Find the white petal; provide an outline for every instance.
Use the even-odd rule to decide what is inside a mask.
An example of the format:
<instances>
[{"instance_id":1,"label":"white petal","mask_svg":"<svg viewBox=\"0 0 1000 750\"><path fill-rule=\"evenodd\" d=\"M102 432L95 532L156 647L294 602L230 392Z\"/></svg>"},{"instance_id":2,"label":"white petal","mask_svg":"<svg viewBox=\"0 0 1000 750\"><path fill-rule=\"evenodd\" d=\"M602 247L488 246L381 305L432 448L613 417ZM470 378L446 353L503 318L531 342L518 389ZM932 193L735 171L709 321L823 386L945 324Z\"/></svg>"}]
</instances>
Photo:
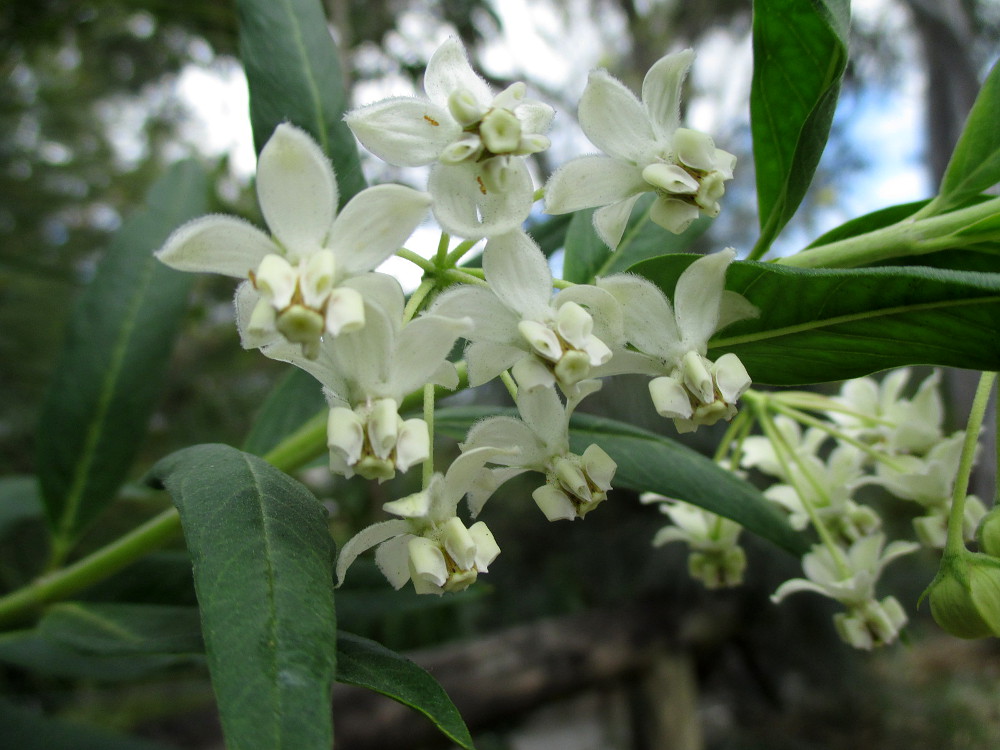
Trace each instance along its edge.
<instances>
[{"instance_id":1,"label":"white petal","mask_svg":"<svg viewBox=\"0 0 1000 750\"><path fill-rule=\"evenodd\" d=\"M759 317L761 311L742 295L725 289L722 294L719 310L719 318L716 329L718 331L733 323L747 319Z\"/></svg>"},{"instance_id":2,"label":"white petal","mask_svg":"<svg viewBox=\"0 0 1000 750\"><path fill-rule=\"evenodd\" d=\"M349 288L358 292L367 304L379 307L389 320L401 320L403 315L405 300L404 294L398 280L391 276L377 272L373 272L352 277L341 282L340 286Z\"/></svg>"},{"instance_id":3,"label":"white petal","mask_svg":"<svg viewBox=\"0 0 1000 750\"><path fill-rule=\"evenodd\" d=\"M402 534L381 544L377 549L375 555L376 565L394 589L398 590L403 587L410 578L409 557L408 547L410 540L414 538L412 534Z\"/></svg>"},{"instance_id":4,"label":"white petal","mask_svg":"<svg viewBox=\"0 0 1000 750\"><path fill-rule=\"evenodd\" d=\"M679 109L683 83L694 58L694 50L689 49L665 56L655 63L646 74L642 87L642 99L648 113L652 126L657 137L670 138L676 129L679 121Z\"/></svg>"},{"instance_id":5,"label":"white petal","mask_svg":"<svg viewBox=\"0 0 1000 750\"><path fill-rule=\"evenodd\" d=\"M345 122L363 146L384 161L399 166L413 167L432 163L437 160L446 147L461 135L461 129L446 109L425 99L413 97L398 97L383 100L347 113Z\"/></svg>"},{"instance_id":6,"label":"white petal","mask_svg":"<svg viewBox=\"0 0 1000 750\"><path fill-rule=\"evenodd\" d=\"M445 549L460 570L469 570L475 567L476 547L476 542L459 518L454 517L444 524L441 534L441 539Z\"/></svg>"},{"instance_id":7,"label":"white petal","mask_svg":"<svg viewBox=\"0 0 1000 750\"><path fill-rule=\"evenodd\" d=\"M548 455L566 453L569 447L568 422L563 405L553 388L518 391L516 402L522 418L544 445Z\"/></svg>"},{"instance_id":8,"label":"white petal","mask_svg":"<svg viewBox=\"0 0 1000 750\"><path fill-rule=\"evenodd\" d=\"M805 579L793 579L783 583L771 597L772 602L777 603L789 595L793 593L808 591L814 592L828 597L835 598L827 588L812 582Z\"/></svg>"},{"instance_id":9,"label":"white petal","mask_svg":"<svg viewBox=\"0 0 1000 750\"><path fill-rule=\"evenodd\" d=\"M714 378L719 391L724 401L730 404L735 403L750 386L752 381L741 361L735 353L727 353L718 359L713 365Z\"/></svg>"},{"instance_id":10,"label":"white petal","mask_svg":"<svg viewBox=\"0 0 1000 750\"><path fill-rule=\"evenodd\" d=\"M167 265L180 271L217 273L238 278L246 279L251 271L255 271L265 256L282 252L269 237L248 222L238 218L219 215L210 215L187 222L173 232L154 255Z\"/></svg>"},{"instance_id":11,"label":"white petal","mask_svg":"<svg viewBox=\"0 0 1000 750\"><path fill-rule=\"evenodd\" d=\"M593 320L593 335L605 342L617 342L622 338L624 321L622 307L618 300L608 291L597 286L584 284L579 284L557 292L551 306L558 308L567 302L573 302L585 308Z\"/></svg>"},{"instance_id":12,"label":"white petal","mask_svg":"<svg viewBox=\"0 0 1000 750\"><path fill-rule=\"evenodd\" d=\"M338 193L336 181L331 165L319 146L306 132L286 122L278 126L260 153L257 170L257 192L262 213L273 235L281 242L288 252L290 260L296 261L320 248L326 238L336 212Z\"/></svg>"},{"instance_id":13,"label":"white petal","mask_svg":"<svg viewBox=\"0 0 1000 750\"><path fill-rule=\"evenodd\" d=\"M651 206L650 213L650 219L660 226L675 234L682 234L700 214L699 207L677 199L658 197Z\"/></svg>"},{"instance_id":14,"label":"white petal","mask_svg":"<svg viewBox=\"0 0 1000 750\"><path fill-rule=\"evenodd\" d=\"M514 112L521 123L522 131L527 134L541 134L548 131L554 118L555 112L551 106L537 100L525 99L515 108Z\"/></svg>"},{"instance_id":15,"label":"white petal","mask_svg":"<svg viewBox=\"0 0 1000 750\"><path fill-rule=\"evenodd\" d=\"M547 326L532 320L522 320L518 325L518 330L535 354L553 363L558 362L563 354L562 346L555 332Z\"/></svg>"},{"instance_id":16,"label":"white petal","mask_svg":"<svg viewBox=\"0 0 1000 750\"><path fill-rule=\"evenodd\" d=\"M429 98L443 107L447 106L449 96L456 90L464 89L470 92L476 100L487 107L492 103L493 95L487 83L475 73L470 64L465 50L460 40L456 37L449 37L434 53L428 63L424 77L424 88Z\"/></svg>"},{"instance_id":17,"label":"white petal","mask_svg":"<svg viewBox=\"0 0 1000 750\"><path fill-rule=\"evenodd\" d=\"M666 418L679 418L683 419L690 418L693 412L688 393L681 383L671 377L659 377L650 381L648 386L653 403L657 413Z\"/></svg>"},{"instance_id":18,"label":"white petal","mask_svg":"<svg viewBox=\"0 0 1000 750\"><path fill-rule=\"evenodd\" d=\"M598 287L609 291L622 305L624 338L642 352L666 359L674 358L680 343L680 334L677 328L673 309L663 292L651 282L641 277L629 274L612 275L598 281Z\"/></svg>"},{"instance_id":19,"label":"white petal","mask_svg":"<svg viewBox=\"0 0 1000 750\"><path fill-rule=\"evenodd\" d=\"M522 230L490 238L483 253L482 264L486 280L502 302L525 318L540 320L548 309L552 294L552 276L546 259L536 244Z\"/></svg>"},{"instance_id":20,"label":"white petal","mask_svg":"<svg viewBox=\"0 0 1000 750\"><path fill-rule=\"evenodd\" d=\"M698 192L699 182L686 171L677 165L657 162L644 167L641 174L644 181L656 189L673 194L694 194Z\"/></svg>"},{"instance_id":21,"label":"white petal","mask_svg":"<svg viewBox=\"0 0 1000 750\"><path fill-rule=\"evenodd\" d=\"M719 318L719 310L726 272L736 253L729 248L717 253L701 257L689 266L678 279L674 296L674 309L683 344L688 348L697 349L702 353L707 342L716 329Z\"/></svg>"},{"instance_id":22,"label":"white petal","mask_svg":"<svg viewBox=\"0 0 1000 750\"><path fill-rule=\"evenodd\" d=\"M493 562L500 553L500 549L497 544L493 535L484 522L477 522L470 527L468 531L476 546L475 555L475 567L480 572L487 572L489 564Z\"/></svg>"},{"instance_id":23,"label":"white petal","mask_svg":"<svg viewBox=\"0 0 1000 750\"><path fill-rule=\"evenodd\" d=\"M432 167L427 188L434 198L433 211L439 224L449 234L471 240L498 235L518 229L529 215L534 200L531 177L521 158L513 158L508 173L509 189L504 191L488 190L483 180L481 166L473 164L451 165L439 164Z\"/></svg>"},{"instance_id":24,"label":"white petal","mask_svg":"<svg viewBox=\"0 0 1000 750\"><path fill-rule=\"evenodd\" d=\"M549 521L564 520L573 520L577 518L577 512L576 508L566 493L548 484L546 484L533 491L532 496L539 508Z\"/></svg>"},{"instance_id":25,"label":"white petal","mask_svg":"<svg viewBox=\"0 0 1000 750\"><path fill-rule=\"evenodd\" d=\"M449 289L440 295L431 306L430 313L453 318L471 317L474 327L468 338L474 341L490 341L500 343L513 344L522 341L517 327L521 317L504 305L494 292L486 288L467 285L461 285Z\"/></svg>"},{"instance_id":26,"label":"white petal","mask_svg":"<svg viewBox=\"0 0 1000 750\"><path fill-rule=\"evenodd\" d=\"M424 315L407 323L398 337L392 363L391 387L402 396L424 385L447 357L459 337L468 333L472 322L467 318L457 319L431 315Z\"/></svg>"},{"instance_id":27,"label":"white petal","mask_svg":"<svg viewBox=\"0 0 1000 750\"><path fill-rule=\"evenodd\" d=\"M475 341L466 348L466 358L468 362L468 372L469 384L474 387L488 382L519 361L535 359L523 349L488 341Z\"/></svg>"},{"instance_id":28,"label":"white petal","mask_svg":"<svg viewBox=\"0 0 1000 750\"><path fill-rule=\"evenodd\" d=\"M640 163L654 141L654 135L645 109L632 92L622 83L602 69L591 72L579 105L579 120L581 128L594 145L610 156L636 164Z\"/></svg>"},{"instance_id":29,"label":"white petal","mask_svg":"<svg viewBox=\"0 0 1000 750\"><path fill-rule=\"evenodd\" d=\"M517 454L518 448L511 446L499 446L497 447L484 447L462 452L451 464L444 476L443 486L440 496L440 505L435 508L435 512L454 515L458 503L476 482L478 476L483 470L486 463L496 460L501 463L510 463L509 458Z\"/></svg>"},{"instance_id":30,"label":"white petal","mask_svg":"<svg viewBox=\"0 0 1000 750\"><path fill-rule=\"evenodd\" d=\"M642 170L633 164L603 155L587 155L570 160L552 174L547 183L545 197L545 211L550 214L562 214L586 208L612 204L648 190L649 186L642 177Z\"/></svg>"},{"instance_id":31,"label":"white petal","mask_svg":"<svg viewBox=\"0 0 1000 750\"><path fill-rule=\"evenodd\" d=\"M592 219L593 225L599 237L612 250L616 250L623 236L631 212L636 202L643 193L637 193L631 197L619 202L598 209L593 215Z\"/></svg>"},{"instance_id":32,"label":"white petal","mask_svg":"<svg viewBox=\"0 0 1000 750\"><path fill-rule=\"evenodd\" d=\"M361 191L347 204L335 220L328 245L335 253L342 273L353 275L372 270L399 249L426 215L430 202L430 195L399 185L380 185Z\"/></svg>"},{"instance_id":33,"label":"white petal","mask_svg":"<svg viewBox=\"0 0 1000 750\"><path fill-rule=\"evenodd\" d=\"M502 447L517 446L521 450L516 456L496 457L495 462L505 464L509 462L517 466L529 467L541 471L547 454L544 446L535 433L524 421L511 417L500 416L486 419L476 423L469 429L466 439L461 445L463 451L484 447Z\"/></svg>"},{"instance_id":34,"label":"white petal","mask_svg":"<svg viewBox=\"0 0 1000 750\"><path fill-rule=\"evenodd\" d=\"M433 500L431 488L414 493L396 500L384 503L383 508L386 512L409 519L427 519L430 513Z\"/></svg>"},{"instance_id":35,"label":"white petal","mask_svg":"<svg viewBox=\"0 0 1000 750\"><path fill-rule=\"evenodd\" d=\"M348 568L359 555L367 550L392 538L406 533L409 529L409 524L404 520L388 520L368 526L353 537L341 547L336 565L337 585L341 585Z\"/></svg>"},{"instance_id":36,"label":"white petal","mask_svg":"<svg viewBox=\"0 0 1000 750\"><path fill-rule=\"evenodd\" d=\"M527 355L517 360L511 367L511 373L520 390L533 391L537 389L550 390L555 387L556 379L551 369L543 364L542 360L535 356Z\"/></svg>"},{"instance_id":37,"label":"white petal","mask_svg":"<svg viewBox=\"0 0 1000 750\"><path fill-rule=\"evenodd\" d=\"M429 456L430 443L427 423L422 419L415 418L404 421L399 431L396 447L396 465L400 472L406 472L411 466L426 461Z\"/></svg>"},{"instance_id":38,"label":"white petal","mask_svg":"<svg viewBox=\"0 0 1000 750\"><path fill-rule=\"evenodd\" d=\"M448 579L447 563L439 546L430 540L423 537L411 537L408 543L409 564L411 576L418 593L430 593L429 588L441 588ZM420 583L429 584L421 587Z\"/></svg>"},{"instance_id":39,"label":"white petal","mask_svg":"<svg viewBox=\"0 0 1000 750\"><path fill-rule=\"evenodd\" d=\"M273 326L266 328L258 324L259 320L254 320L254 313L263 298L250 282L246 281L238 286L235 297L235 301L237 325L242 347L248 349L266 347L285 341ZM264 354L275 359L283 359L270 355L265 350ZM273 307L268 303L268 307L273 311ZM294 345L296 349L301 350L298 346Z\"/></svg>"},{"instance_id":40,"label":"white petal","mask_svg":"<svg viewBox=\"0 0 1000 750\"><path fill-rule=\"evenodd\" d=\"M717 150L712 139L709 135L702 132L686 128L678 128L674 134L674 146L677 157L683 164L704 172L711 172L715 167L715 157Z\"/></svg>"}]
</instances>

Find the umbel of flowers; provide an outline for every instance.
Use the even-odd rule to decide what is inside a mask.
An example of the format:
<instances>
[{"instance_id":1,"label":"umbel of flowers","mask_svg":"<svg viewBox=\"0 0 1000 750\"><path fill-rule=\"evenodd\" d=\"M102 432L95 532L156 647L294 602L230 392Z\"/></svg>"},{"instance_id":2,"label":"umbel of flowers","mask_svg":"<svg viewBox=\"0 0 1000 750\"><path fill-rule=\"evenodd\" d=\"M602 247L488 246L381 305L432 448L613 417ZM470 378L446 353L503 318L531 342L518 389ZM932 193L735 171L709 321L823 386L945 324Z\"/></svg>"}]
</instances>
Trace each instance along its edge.
<instances>
[{"instance_id":1,"label":"umbel of flowers","mask_svg":"<svg viewBox=\"0 0 1000 750\"><path fill-rule=\"evenodd\" d=\"M614 276L557 291L545 257L521 227L535 199L526 157L548 147L553 108L528 97L523 82L496 93L472 70L461 43L449 38L431 58L424 80L425 97L396 97L348 112L345 121L364 146L390 163L406 166L431 165L427 193L392 184L365 189L338 212L337 180L329 161L308 134L289 123L279 126L260 153L256 189L268 233L234 217L208 215L176 230L156 255L180 270L222 273L242 280L235 296L242 345L307 370L320 382L330 406L327 435L332 472L382 481L425 463L423 490L385 505L398 518L368 527L343 549L337 569L340 580L357 554L374 546L381 569L395 587L411 580L419 592L440 592L467 587L500 551L482 520L467 528L457 510L465 496L474 517L500 483L519 473L536 470L545 480L532 495L549 520L582 518L608 497L617 464L596 444L577 455L569 450L569 417L581 400L601 387L599 378L627 372L648 374L654 406L685 430L732 416L749 379L736 357L707 360L707 340L719 327L756 312L745 300L722 289L732 250L695 261L677 283L673 305L656 287L635 276ZM595 72L580 104L584 130L609 156L568 164L548 185L550 212L572 205L597 205L585 186L572 184L593 164L616 178L607 183L617 206L599 213L598 230L608 240L610 212L620 225L639 192L654 189L661 198L653 219L678 232L699 211L717 214L722 180L731 176L732 157L713 148L709 137L678 126L679 91L693 55L689 51L664 58L647 75L642 103L604 72ZM441 474L430 469L432 436L425 420L399 413L404 397L431 384L454 389L460 379L448 355L458 338L464 338L470 385L507 377L521 418L495 418L474 426L453 466ZM403 245L430 208L444 231L470 241L486 236L482 282L472 278L437 295L432 305L407 303L398 282L375 269ZM636 149L625 154L622 140L608 136L611 113L633 115L641 108ZM617 178L629 171L628 186Z\"/></svg>"}]
</instances>

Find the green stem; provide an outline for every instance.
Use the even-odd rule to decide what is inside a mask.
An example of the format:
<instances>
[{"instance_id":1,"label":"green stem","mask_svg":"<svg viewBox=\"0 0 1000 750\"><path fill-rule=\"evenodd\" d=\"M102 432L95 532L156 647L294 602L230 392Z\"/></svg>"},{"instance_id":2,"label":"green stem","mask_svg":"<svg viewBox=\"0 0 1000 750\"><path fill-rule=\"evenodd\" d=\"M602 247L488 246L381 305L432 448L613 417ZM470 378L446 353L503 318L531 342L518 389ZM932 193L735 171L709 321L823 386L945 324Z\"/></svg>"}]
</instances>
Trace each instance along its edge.
<instances>
[{"instance_id":1,"label":"green stem","mask_svg":"<svg viewBox=\"0 0 1000 750\"><path fill-rule=\"evenodd\" d=\"M442 232L440 237L434 264L439 267L444 267L448 255L448 249L450 241L450 237L447 233Z\"/></svg>"},{"instance_id":2,"label":"green stem","mask_svg":"<svg viewBox=\"0 0 1000 750\"><path fill-rule=\"evenodd\" d=\"M518 389L517 385L509 371L510 370L505 370L499 374L502 383L503 383L512 399L516 401Z\"/></svg>"},{"instance_id":3,"label":"green stem","mask_svg":"<svg viewBox=\"0 0 1000 750\"><path fill-rule=\"evenodd\" d=\"M954 487L948 523L946 543L944 551L945 557L952 557L963 554L966 550L964 538L964 512L968 486L980 432L991 392L997 373L993 372L983 372L973 400Z\"/></svg>"},{"instance_id":4,"label":"green stem","mask_svg":"<svg viewBox=\"0 0 1000 750\"><path fill-rule=\"evenodd\" d=\"M417 313L429 294L435 288L436 284L435 280L431 279L425 279L411 295L403 312L403 323L410 321Z\"/></svg>"},{"instance_id":5,"label":"green stem","mask_svg":"<svg viewBox=\"0 0 1000 750\"><path fill-rule=\"evenodd\" d=\"M433 273L437 270L433 262L406 248L401 248L395 252L396 256L409 261L421 268L425 273Z\"/></svg>"},{"instance_id":6,"label":"green stem","mask_svg":"<svg viewBox=\"0 0 1000 750\"><path fill-rule=\"evenodd\" d=\"M476 241L462 241L451 253L449 253L440 265L443 268L451 268L457 265L460 260L475 246Z\"/></svg>"},{"instance_id":7,"label":"green stem","mask_svg":"<svg viewBox=\"0 0 1000 750\"><path fill-rule=\"evenodd\" d=\"M846 239L807 249L789 257L776 259L775 263L803 268L821 268L854 267L901 257L924 254L951 247L959 247L983 240L982 236L960 237L958 233L978 221L1000 214L1000 198L996 198L941 215L925 218L910 217L889 226Z\"/></svg>"}]
</instances>

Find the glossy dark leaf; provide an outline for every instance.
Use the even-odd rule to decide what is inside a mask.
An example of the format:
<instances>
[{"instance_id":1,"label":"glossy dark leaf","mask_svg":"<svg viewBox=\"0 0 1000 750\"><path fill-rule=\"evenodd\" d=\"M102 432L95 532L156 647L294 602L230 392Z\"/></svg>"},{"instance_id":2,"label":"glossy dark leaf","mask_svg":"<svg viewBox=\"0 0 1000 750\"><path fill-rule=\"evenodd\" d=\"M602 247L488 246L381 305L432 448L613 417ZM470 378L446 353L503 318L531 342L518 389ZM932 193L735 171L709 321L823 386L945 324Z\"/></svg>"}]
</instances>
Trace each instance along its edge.
<instances>
[{"instance_id":1,"label":"glossy dark leaf","mask_svg":"<svg viewBox=\"0 0 1000 750\"><path fill-rule=\"evenodd\" d=\"M335 623L332 574L333 546L327 528L325 510L306 488L263 460L224 445L202 445L184 449L160 461L151 472L151 482L168 489L179 509L186 542L192 557L206 652L228 747L241 750L327 750L332 744L330 689L335 670Z\"/></svg>"},{"instance_id":2,"label":"glossy dark leaf","mask_svg":"<svg viewBox=\"0 0 1000 750\"><path fill-rule=\"evenodd\" d=\"M204 171L193 161L176 165L153 185L145 209L125 222L108 249L92 282L83 290L71 319L68 334L43 406L38 433L38 470L49 522L59 547L66 548L113 499L140 446L159 393L176 333L185 314L187 295L194 276L169 269L153 257L152 253L178 225L206 211L207 181Z\"/></svg>"},{"instance_id":3,"label":"glossy dark leaf","mask_svg":"<svg viewBox=\"0 0 1000 750\"><path fill-rule=\"evenodd\" d=\"M251 121L256 148L260 151L279 123L290 122L309 132L331 159L336 173L342 204L365 187L355 139L341 118L349 104L337 50L324 15L322 3L317 0L237 0L240 52L248 80Z\"/></svg>"},{"instance_id":4,"label":"glossy dark leaf","mask_svg":"<svg viewBox=\"0 0 1000 750\"><path fill-rule=\"evenodd\" d=\"M468 730L458 711L442 688L427 671L405 657L372 640L340 631L337 644L337 682L366 688L394 699L429 718L445 736L463 748L472 749L474 744Z\"/></svg>"},{"instance_id":5,"label":"glossy dark leaf","mask_svg":"<svg viewBox=\"0 0 1000 750\"><path fill-rule=\"evenodd\" d=\"M794 385L842 380L905 365L935 365L984 370L1000 370L1000 275L918 267L879 267L840 270L791 268L773 264L736 262L729 267L726 288L742 294L762 311L759 318L738 322L719 333L708 345L713 358L727 352L736 352L757 384ZM671 296L679 274L695 259L690 256L669 256L642 263L633 270L652 280Z\"/></svg>"},{"instance_id":6,"label":"glossy dark leaf","mask_svg":"<svg viewBox=\"0 0 1000 750\"><path fill-rule=\"evenodd\" d=\"M828 139L841 82L848 58L847 41L850 12L848 0L756 0L753 5L753 38L754 68L751 89L751 123L761 235L754 252L760 258L796 211L810 183Z\"/></svg>"}]
</instances>

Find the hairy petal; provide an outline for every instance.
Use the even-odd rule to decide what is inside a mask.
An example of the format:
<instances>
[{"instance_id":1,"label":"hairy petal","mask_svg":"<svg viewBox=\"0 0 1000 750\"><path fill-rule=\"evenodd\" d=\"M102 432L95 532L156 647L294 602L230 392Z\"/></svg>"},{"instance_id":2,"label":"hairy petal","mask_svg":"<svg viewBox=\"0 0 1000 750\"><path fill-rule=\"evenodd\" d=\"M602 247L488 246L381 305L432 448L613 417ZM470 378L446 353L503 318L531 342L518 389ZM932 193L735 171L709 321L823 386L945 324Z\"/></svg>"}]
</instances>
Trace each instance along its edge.
<instances>
[{"instance_id":1,"label":"hairy petal","mask_svg":"<svg viewBox=\"0 0 1000 750\"><path fill-rule=\"evenodd\" d=\"M679 125L679 107L683 83L694 58L693 49L686 50L663 57L650 68L644 79L642 87L642 99L657 138L670 138Z\"/></svg>"},{"instance_id":2,"label":"hairy petal","mask_svg":"<svg viewBox=\"0 0 1000 750\"><path fill-rule=\"evenodd\" d=\"M268 236L248 222L238 218L220 215L209 215L189 221L173 231L164 244L155 254L157 258L170 267L183 271L216 273L246 280L250 271L256 270L263 258L269 254L280 254L280 250Z\"/></svg>"},{"instance_id":3,"label":"hairy petal","mask_svg":"<svg viewBox=\"0 0 1000 750\"><path fill-rule=\"evenodd\" d=\"M423 98L411 97L393 97L350 111L345 117L345 122L363 146L384 161L399 166L413 167L429 164L437 160L443 150L461 134L461 129L445 108Z\"/></svg>"},{"instance_id":4,"label":"hairy petal","mask_svg":"<svg viewBox=\"0 0 1000 750\"><path fill-rule=\"evenodd\" d=\"M362 190L345 207L335 221L329 245L336 255L343 272L352 275L373 269L398 250L425 216L430 203L430 195L399 185L380 185Z\"/></svg>"},{"instance_id":5,"label":"hairy petal","mask_svg":"<svg viewBox=\"0 0 1000 750\"><path fill-rule=\"evenodd\" d=\"M552 214L562 214L586 208L609 205L637 195L648 190L650 186L642 179L642 170L633 164L603 155L587 155L572 159L553 173L546 186L545 203L546 212Z\"/></svg>"},{"instance_id":6,"label":"hairy petal","mask_svg":"<svg viewBox=\"0 0 1000 750\"><path fill-rule=\"evenodd\" d=\"M465 50L460 40L456 37L449 37L434 53L428 63L424 77L424 88L429 98L435 103L443 107L447 107L448 99L453 92L463 89L471 93L479 103L488 106L492 102L493 96L487 83L472 69Z\"/></svg>"},{"instance_id":7,"label":"hairy petal","mask_svg":"<svg viewBox=\"0 0 1000 750\"><path fill-rule=\"evenodd\" d=\"M622 83L602 69L591 72L579 106L579 122L584 132L594 145L610 156L635 164L640 162L654 141L654 135L645 109L632 92Z\"/></svg>"}]
</instances>

